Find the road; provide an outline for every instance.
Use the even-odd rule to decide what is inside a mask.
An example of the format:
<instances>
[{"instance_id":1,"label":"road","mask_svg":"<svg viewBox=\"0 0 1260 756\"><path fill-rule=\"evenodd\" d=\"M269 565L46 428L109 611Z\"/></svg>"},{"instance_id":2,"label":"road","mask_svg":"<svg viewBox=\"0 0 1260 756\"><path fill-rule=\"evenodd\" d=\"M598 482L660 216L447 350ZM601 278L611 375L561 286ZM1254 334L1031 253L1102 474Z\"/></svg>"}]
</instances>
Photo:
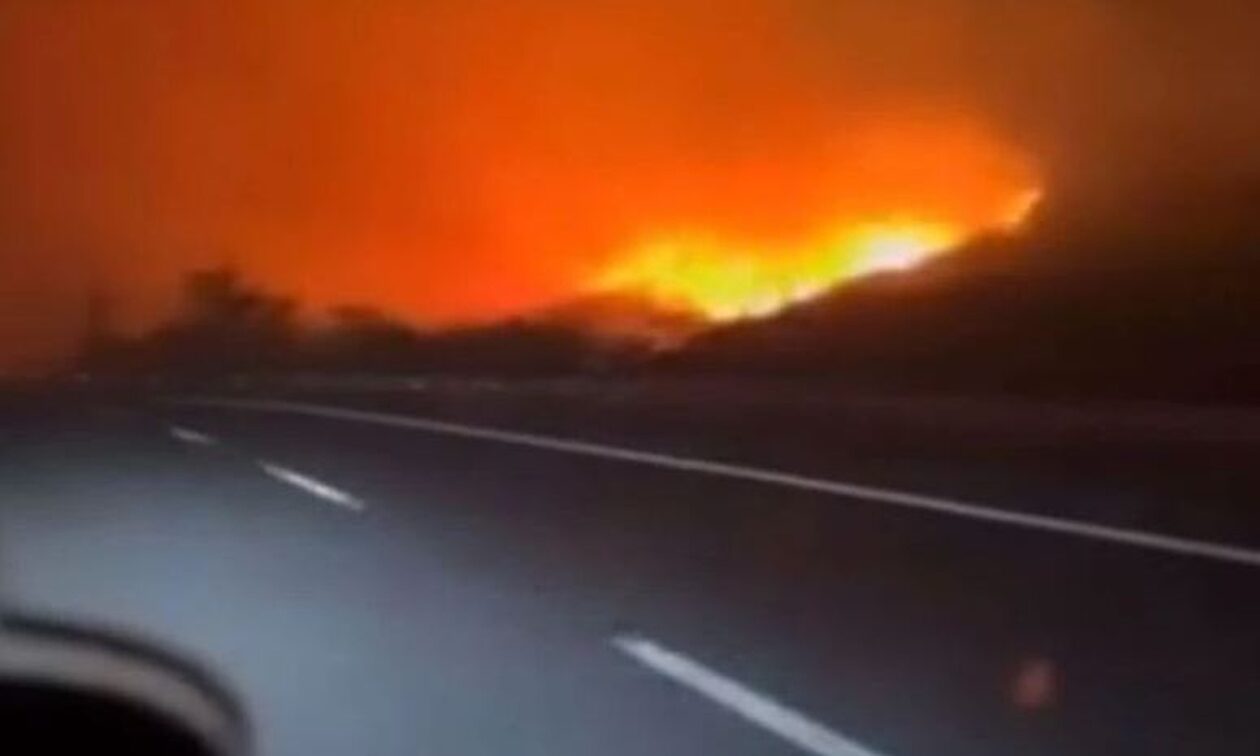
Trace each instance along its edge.
<instances>
[{"instance_id":1,"label":"road","mask_svg":"<svg viewBox=\"0 0 1260 756\"><path fill-rule=\"evenodd\" d=\"M376 414L339 414L353 399L323 396L317 406L180 404L116 396L14 400L0 406L0 587L5 602L108 624L160 639L215 668L237 691L255 719L261 753L278 756L444 754L818 754L848 756L1260 753L1260 564L1259 540L1240 515L1259 500L1250 437L1221 446L1194 439L1197 457L1152 442L1139 478L1132 446L1101 438L1072 438L1073 454L1028 441L975 454L981 434L943 444L941 427L883 429L855 422L836 437L758 416L741 433L669 411L534 403L518 397L433 403L381 398L356 403Z\"/></svg>"}]
</instances>

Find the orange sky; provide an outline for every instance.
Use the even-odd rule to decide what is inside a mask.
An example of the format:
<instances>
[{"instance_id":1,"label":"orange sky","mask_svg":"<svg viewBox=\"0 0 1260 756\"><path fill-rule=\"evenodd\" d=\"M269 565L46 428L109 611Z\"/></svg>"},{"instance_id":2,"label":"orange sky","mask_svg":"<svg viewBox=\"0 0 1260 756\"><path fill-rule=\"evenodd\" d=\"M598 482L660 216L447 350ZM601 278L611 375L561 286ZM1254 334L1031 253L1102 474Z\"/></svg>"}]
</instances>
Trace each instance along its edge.
<instances>
[{"instance_id":1,"label":"orange sky","mask_svg":"<svg viewBox=\"0 0 1260 756\"><path fill-rule=\"evenodd\" d=\"M231 261L248 275L311 304L368 303L424 323L477 319L518 312L572 296L652 235L700 232L769 257L802 246L841 223L900 216L973 228L989 225L1029 186L1097 186L1149 162L1141 125L1155 119L1220 153L1222 165L1256 153L1247 134L1258 123L1241 69L1254 58L1245 33L1255 18L1247 9L1192 10L1155 0L1140 17L1111 2L1076 0L1042 4L988 0L657 0L612 5L571 1L235 0L213 3L0 0L0 182L0 364L48 356L76 330L85 293L96 282L109 286L120 321L147 323L167 309L179 274L194 266ZM1207 134L1189 115L1205 102L1240 114Z\"/></svg>"}]
</instances>

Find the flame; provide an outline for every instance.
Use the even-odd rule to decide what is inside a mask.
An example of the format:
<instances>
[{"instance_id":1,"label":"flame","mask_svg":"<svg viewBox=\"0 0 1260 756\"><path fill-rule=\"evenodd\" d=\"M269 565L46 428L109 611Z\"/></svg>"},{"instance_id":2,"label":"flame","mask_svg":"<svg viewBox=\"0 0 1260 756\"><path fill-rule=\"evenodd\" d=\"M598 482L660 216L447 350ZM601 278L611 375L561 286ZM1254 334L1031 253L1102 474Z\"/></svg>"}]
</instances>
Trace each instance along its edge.
<instances>
[{"instance_id":1,"label":"flame","mask_svg":"<svg viewBox=\"0 0 1260 756\"><path fill-rule=\"evenodd\" d=\"M1041 172L1030 157L982 124L963 116L927 111L911 115L886 114L853 124L824 155L808 168L776 163L764 175L757 169L738 175L734 187L756 201L723 204L725 185L706 186L713 207L698 203L703 220L656 228L629 241L586 281L588 290L635 294L674 309L687 308L715 321L768 316L850 280L878 273L906 272L983 234L1019 232L1042 199ZM809 179L793 193L775 181L780 168L786 176L799 172Z\"/></svg>"},{"instance_id":2,"label":"flame","mask_svg":"<svg viewBox=\"0 0 1260 756\"><path fill-rule=\"evenodd\" d=\"M852 264L832 281L887 271L904 271L912 269L936 254L960 243L965 235L961 229L945 223L907 222L887 224L874 224L853 230L846 238L844 245Z\"/></svg>"},{"instance_id":3,"label":"flame","mask_svg":"<svg viewBox=\"0 0 1260 756\"><path fill-rule=\"evenodd\" d=\"M997 225L1000 229L1010 232L1014 232L1024 225L1035 210L1041 203L1044 198L1044 191L1039 188L1031 188L1018 193L1007 205Z\"/></svg>"},{"instance_id":4,"label":"flame","mask_svg":"<svg viewBox=\"0 0 1260 756\"><path fill-rule=\"evenodd\" d=\"M886 271L907 271L968 239L969 231L948 222L896 217L886 220L843 224L819 240L796 249L765 250L742 246L705 233L677 234L647 240L594 279L591 288L598 291L634 291L658 303L695 310L715 322L772 315L788 306L814 297L839 282Z\"/></svg>"}]
</instances>

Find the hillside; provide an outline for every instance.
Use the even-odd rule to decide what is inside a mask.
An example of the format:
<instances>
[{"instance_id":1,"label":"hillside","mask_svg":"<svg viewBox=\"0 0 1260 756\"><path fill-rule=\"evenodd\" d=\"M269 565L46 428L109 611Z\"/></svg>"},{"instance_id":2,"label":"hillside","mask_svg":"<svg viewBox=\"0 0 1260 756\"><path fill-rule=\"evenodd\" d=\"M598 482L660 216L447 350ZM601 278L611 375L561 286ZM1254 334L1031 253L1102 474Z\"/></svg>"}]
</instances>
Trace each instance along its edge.
<instances>
[{"instance_id":1,"label":"hillside","mask_svg":"<svg viewBox=\"0 0 1260 756\"><path fill-rule=\"evenodd\" d=\"M881 276L839 288L768 319L741 322L712 330L658 363L661 371L822 378L850 385L883 389L1137 398L1260 403L1260 340L1256 336L1260 313L1260 247L1244 239L1204 239L1191 254L1150 254L1152 240L1133 237L1073 241L1044 227L1024 239L986 239L915 271Z\"/></svg>"}]
</instances>

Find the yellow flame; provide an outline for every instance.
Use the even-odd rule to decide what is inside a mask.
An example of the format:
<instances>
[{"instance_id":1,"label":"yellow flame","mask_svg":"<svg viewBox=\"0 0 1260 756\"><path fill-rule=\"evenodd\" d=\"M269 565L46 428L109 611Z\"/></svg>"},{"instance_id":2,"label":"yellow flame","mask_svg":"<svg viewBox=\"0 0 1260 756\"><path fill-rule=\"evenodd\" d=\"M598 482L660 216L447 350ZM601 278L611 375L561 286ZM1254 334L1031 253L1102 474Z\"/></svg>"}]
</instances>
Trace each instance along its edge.
<instances>
[{"instance_id":1,"label":"yellow flame","mask_svg":"<svg viewBox=\"0 0 1260 756\"><path fill-rule=\"evenodd\" d=\"M810 243L783 249L753 248L704 233L677 233L654 237L634 246L590 282L593 291L631 291L657 303L694 310L715 322L766 316L817 295L840 282L882 272L907 271L960 244L980 231L1012 231L1021 226L1042 198L1039 189L1020 192L987 229L966 228L951 222L903 216L873 221L844 223Z\"/></svg>"},{"instance_id":2,"label":"yellow flame","mask_svg":"<svg viewBox=\"0 0 1260 756\"><path fill-rule=\"evenodd\" d=\"M601 291L635 291L659 303L690 308L716 321L771 315L794 303L812 298L836 282L882 271L907 270L962 240L964 232L948 223L905 220L846 225L805 249L779 250L777 254L736 246L710 235L680 234L646 241L594 279L592 288Z\"/></svg>"}]
</instances>

